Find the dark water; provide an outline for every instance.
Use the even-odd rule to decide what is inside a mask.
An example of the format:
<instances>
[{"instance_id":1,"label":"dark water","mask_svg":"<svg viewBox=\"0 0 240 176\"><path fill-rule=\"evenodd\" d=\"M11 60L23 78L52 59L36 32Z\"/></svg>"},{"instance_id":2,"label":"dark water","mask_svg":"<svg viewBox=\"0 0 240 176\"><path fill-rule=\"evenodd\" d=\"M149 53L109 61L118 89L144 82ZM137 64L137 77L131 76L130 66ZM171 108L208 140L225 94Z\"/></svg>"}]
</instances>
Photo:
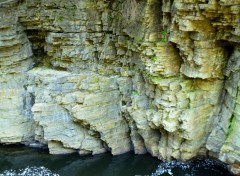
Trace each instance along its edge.
<instances>
[{"instance_id":1,"label":"dark water","mask_svg":"<svg viewBox=\"0 0 240 176\"><path fill-rule=\"evenodd\" d=\"M127 176L142 175L167 176L171 175L178 176L232 176L224 165L219 162L211 160L197 160L185 163L177 162L162 162L148 155L135 155L131 153L113 157L109 154L105 154L93 156L66 155L60 155L56 156L50 155L44 150L40 150L21 147L0 147L0 176L55 176L59 175L62 176Z\"/></svg>"}]
</instances>

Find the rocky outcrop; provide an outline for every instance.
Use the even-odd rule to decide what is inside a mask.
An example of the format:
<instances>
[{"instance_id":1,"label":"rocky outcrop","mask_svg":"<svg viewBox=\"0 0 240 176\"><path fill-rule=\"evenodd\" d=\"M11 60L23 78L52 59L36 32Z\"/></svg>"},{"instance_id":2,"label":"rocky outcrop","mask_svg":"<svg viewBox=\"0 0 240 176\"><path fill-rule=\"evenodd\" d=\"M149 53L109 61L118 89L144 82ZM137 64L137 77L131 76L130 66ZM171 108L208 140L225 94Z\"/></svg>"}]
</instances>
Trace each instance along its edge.
<instances>
[{"instance_id":1,"label":"rocky outcrop","mask_svg":"<svg viewBox=\"0 0 240 176\"><path fill-rule=\"evenodd\" d=\"M233 173L240 174L239 132L240 120L239 106L240 26L240 2L236 0L229 1L205 0L177 0L173 1L145 0L114 0L110 1L78 0L31 0L5 0L0 2L0 125L0 143L5 144L21 143L32 146L39 145L47 145L50 153L57 154L77 152L81 154L96 154L110 151L114 155L121 154L132 150L137 154L148 153L161 159L166 160L176 159L181 160L187 160L200 155L215 157L229 164Z\"/></svg>"}]
</instances>

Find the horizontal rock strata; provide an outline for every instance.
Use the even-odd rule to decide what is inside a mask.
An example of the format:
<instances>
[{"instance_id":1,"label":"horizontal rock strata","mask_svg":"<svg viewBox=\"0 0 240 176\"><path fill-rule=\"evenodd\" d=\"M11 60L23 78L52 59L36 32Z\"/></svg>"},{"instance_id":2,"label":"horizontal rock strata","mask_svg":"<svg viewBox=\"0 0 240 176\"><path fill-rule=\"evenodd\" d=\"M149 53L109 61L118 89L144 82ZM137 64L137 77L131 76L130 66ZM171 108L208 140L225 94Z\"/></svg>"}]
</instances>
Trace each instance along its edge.
<instances>
[{"instance_id":1,"label":"horizontal rock strata","mask_svg":"<svg viewBox=\"0 0 240 176\"><path fill-rule=\"evenodd\" d=\"M47 145L51 154L60 154L77 152L82 155L87 154L96 154L107 152L117 155L133 150L137 154L147 153L164 160L188 160L197 156L212 156L221 160L231 166L231 170L236 174L240 174L240 140L239 136L240 118L239 84L240 72L240 2L236 0L226 1L218 0L113 0L109 1L79 0L2 0L0 6L0 143L4 144Z\"/></svg>"}]
</instances>

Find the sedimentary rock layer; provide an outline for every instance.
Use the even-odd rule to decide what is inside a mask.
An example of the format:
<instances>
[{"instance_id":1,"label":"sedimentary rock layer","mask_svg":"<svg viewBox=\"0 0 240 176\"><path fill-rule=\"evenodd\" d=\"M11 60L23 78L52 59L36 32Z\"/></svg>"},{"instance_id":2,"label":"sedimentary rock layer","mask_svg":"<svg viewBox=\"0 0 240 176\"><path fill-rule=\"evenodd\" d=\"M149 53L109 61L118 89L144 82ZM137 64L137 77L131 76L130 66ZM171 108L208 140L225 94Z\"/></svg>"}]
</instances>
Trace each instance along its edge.
<instances>
[{"instance_id":1,"label":"sedimentary rock layer","mask_svg":"<svg viewBox=\"0 0 240 176\"><path fill-rule=\"evenodd\" d=\"M96 154L106 152L110 152L115 155L124 153L132 150L137 154L148 153L161 159L168 160L174 159L187 160L200 155L215 157L229 164L233 173L240 174L240 140L239 136L240 118L239 84L240 72L240 2L236 0L227 1L219 0L111 0L107 1L103 0L3 0L0 5L0 144L6 144L47 145L51 154L57 154L77 152L81 154Z\"/></svg>"}]
</instances>

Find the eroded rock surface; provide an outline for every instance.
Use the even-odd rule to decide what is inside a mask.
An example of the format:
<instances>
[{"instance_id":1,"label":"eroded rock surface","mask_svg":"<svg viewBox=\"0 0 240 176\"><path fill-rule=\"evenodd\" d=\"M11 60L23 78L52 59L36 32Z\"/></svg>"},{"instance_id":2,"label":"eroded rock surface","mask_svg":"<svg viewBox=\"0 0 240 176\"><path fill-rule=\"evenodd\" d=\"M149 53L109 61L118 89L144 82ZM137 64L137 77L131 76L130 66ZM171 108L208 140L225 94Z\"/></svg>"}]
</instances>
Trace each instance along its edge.
<instances>
[{"instance_id":1,"label":"eroded rock surface","mask_svg":"<svg viewBox=\"0 0 240 176\"><path fill-rule=\"evenodd\" d=\"M168 160L174 159L187 160L199 155L216 157L230 165L233 173L240 174L240 139L239 135L240 119L239 83L240 73L240 2L236 0L227 1L219 0L178 0L172 1L160 0L114 0L110 1L80 0L2 0L0 6L0 143L5 144L22 143L28 145L47 145L51 154L57 154L77 152L81 154L96 154L106 152L110 152L115 155L124 153L132 150L137 154L148 153L161 159Z\"/></svg>"}]
</instances>

